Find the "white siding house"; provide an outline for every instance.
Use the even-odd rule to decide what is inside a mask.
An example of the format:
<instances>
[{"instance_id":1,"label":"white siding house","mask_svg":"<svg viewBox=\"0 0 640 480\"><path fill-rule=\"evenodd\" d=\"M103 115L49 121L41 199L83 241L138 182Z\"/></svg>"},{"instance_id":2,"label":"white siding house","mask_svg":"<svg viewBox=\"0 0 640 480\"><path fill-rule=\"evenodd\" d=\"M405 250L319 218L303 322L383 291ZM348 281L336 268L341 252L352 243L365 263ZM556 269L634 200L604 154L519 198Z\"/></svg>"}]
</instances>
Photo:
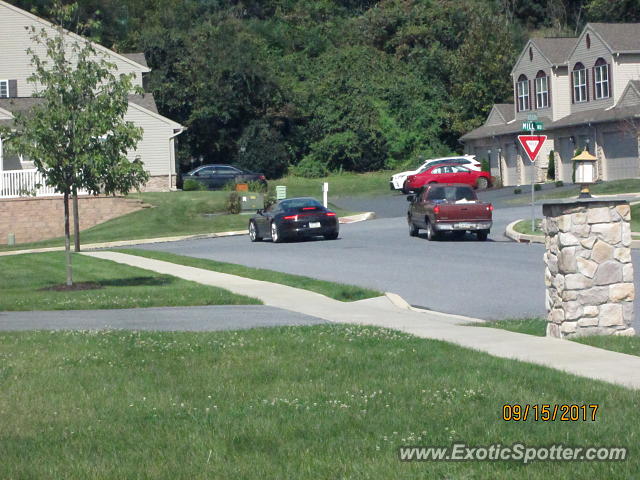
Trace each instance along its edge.
<instances>
[{"instance_id":1,"label":"white siding house","mask_svg":"<svg viewBox=\"0 0 640 480\"><path fill-rule=\"evenodd\" d=\"M638 138L640 127L635 120L640 114L640 24L623 24L589 23L577 38L533 38L525 46L512 70L514 104L509 105L513 112L509 121L503 113L505 121L501 123L492 109L484 125L460 137L467 152L481 155L490 148L500 154L500 175L505 185L516 185L528 182L531 168L523 159L516 137L521 133L522 121L534 114L544 125L544 133L548 138L538 156L535 167L537 181L544 181L547 176L548 158L553 155L555 168L551 175L557 180L572 182L573 168L571 159L577 149L587 149L598 157L597 170L600 180L640 177L640 160L638 154ZM504 113L505 105L501 103L500 108ZM536 80L547 76L548 80Z\"/></svg>"},{"instance_id":2,"label":"white siding house","mask_svg":"<svg viewBox=\"0 0 640 480\"><path fill-rule=\"evenodd\" d=\"M30 28L47 31L52 36L57 33L53 24L32 14L0 0L0 83L0 125L11 125L12 113L26 111L37 102L39 86L26 80L33 72L31 56L27 51L29 47L43 59L46 55L46 51L31 40ZM128 155L132 159L139 157L152 177L146 187L147 190L166 190L175 187L176 170L175 149L175 139L184 129L181 125L159 114L151 94L130 96L129 108L125 118L143 129L143 138L138 144L137 149ZM143 74L150 72L143 54L119 54L95 43L94 48L109 61L115 65L118 73L135 74L134 85L143 87ZM3 153L2 144L0 140L0 182L4 172L31 169L32 165L23 158ZM65 32L68 38L69 44L86 40L70 32ZM0 196L7 196L0 187Z\"/></svg>"}]
</instances>

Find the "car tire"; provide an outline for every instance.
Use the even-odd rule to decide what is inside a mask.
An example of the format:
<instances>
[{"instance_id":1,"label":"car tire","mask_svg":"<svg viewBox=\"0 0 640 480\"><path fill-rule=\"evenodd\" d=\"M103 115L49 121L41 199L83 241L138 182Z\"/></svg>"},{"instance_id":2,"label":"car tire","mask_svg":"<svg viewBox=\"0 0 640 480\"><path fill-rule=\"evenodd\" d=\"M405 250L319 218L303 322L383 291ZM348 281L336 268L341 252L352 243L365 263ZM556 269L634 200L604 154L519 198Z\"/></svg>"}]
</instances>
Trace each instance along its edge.
<instances>
[{"instance_id":1,"label":"car tire","mask_svg":"<svg viewBox=\"0 0 640 480\"><path fill-rule=\"evenodd\" d=\"M414 237L418 236L419 232L419 228L412 222L410 216L408 219L409 233L410 237Z\"/></svg>"},{"instance_id":2,"label":"car tire","mask_svg":"<svg viewBox=\"0 0 640 480\"><path fill-rule=\"evenodd\" d=\"M249 237L252 242L257 242L262 241L262 237L258 235L258 231L255 223L252 219L249 223L249 228L248 226L249 233Z\"/></svg>"},{"instance_id":3,"label":"car tire","mask_svg":"<svg viewBox=\"0 0 640 480\"><path fill-rule=\"evenodd\" d=\"M434 229L432 224L431 222L427 220L426 225L426 230L427 240L431 241L435 241L439 239L440 236L438 232Z\"/></svg>"},{"instance_id":4,"label":"car tire","mask_svg":"<svg viewBox=\"0 0 640 480\"><path fill-rule=\"evenodd\" d=\"M488 237L489 231L490 230L480 230L476 232L477 240L480 241L486 241Z\"/></svg>"},{"instance_id":5,"label":"car tire","mask_svg":"<svg viewBox=\"0 0 640 480\"><path fill-rule=\"evenodd\" d=\"M271 226L271 238L273 243L281 243L283 240L282 236L276 223L272 221Z\"/></svg>"},{"instance_id":6,"label":"car tire","mask_svg":"<svg viewBox=\"0 0 640 480\"><path fill-rule=\"evenodd\" d=\"M487 187L488 189L489 184L488 180L484 177L480 177L479 179L478 177L476 184L476 188L479 190L485 190Z\"/></svg>"},{"instance_id":7,"label":"car tire","mask_svg":"<svg viewBox=\"0 0 640 480\"><path fill-rule=\"evenodd\" d=\"M324 235L324 238L327 240L334 240L338 238L338 234L340 234L336 231L329 234Z\"/></svg>"}]
</instances>

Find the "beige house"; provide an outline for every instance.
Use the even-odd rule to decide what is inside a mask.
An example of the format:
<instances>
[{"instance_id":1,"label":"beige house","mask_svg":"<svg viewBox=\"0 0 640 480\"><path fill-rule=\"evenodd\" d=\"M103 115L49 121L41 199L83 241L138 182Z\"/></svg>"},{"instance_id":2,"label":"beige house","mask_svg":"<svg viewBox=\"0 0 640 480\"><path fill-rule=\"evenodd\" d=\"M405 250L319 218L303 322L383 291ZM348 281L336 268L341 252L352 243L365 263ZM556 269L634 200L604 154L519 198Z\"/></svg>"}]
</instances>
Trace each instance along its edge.
<instances>
[{"instance_id":1,"label":"beige house","mask_svg":"<svg viewBox=\"0 0 640 480\"><path fill-rule=\"evenodd\" d=\"M26 51L30 46L42 59L47 55L42 46L33 44L27 28L33 26L38 30L45 29L52 35L56 34L55 27L50 23L12 5L0 0L0 94L0 125L11 125L13 113L25 111L39 101L37 94L38 86L26 80L33 72L30 55ZM152 94L147 93L143 95L130 95L129 108L125 118L143 129L143 136L136 149L129 154L131 159L140 157L151 177L145 188L151 191L168 190L175 187L176 173L175 138L185 130L180 124L159 114ZM23 190L31 184L36 175L31 162L19 156L5 154L0 138L0 197L18 196L17 185ZM136 86L143 87L143 75L150 72L143 53L119 54L95 43L95 49L117 67L118 73L134 73ZM68 31L69 43L84 39Z\"/></svg>"},{"instance_id":2,"label":"beige house","mask_svg":"<svg viewBox=\"0 0 640 480\"><path fill-rule=\"evenodd\" d=\"M571 183L573 172L572 158L577 149L587 149L597 156L598 177L603 180L640 177L640 165L638 145L640 109L640 24L621 24L589 23L578 38L532 38L525 46L511 72L515 103L495 105L482 126L460 137L467 152L489 160L493 174L502 178L504 185L517 185L531 183L532 174L537 182L546 179L550 152L554 159L555 179ZM517 135L527 133L522 131L523 122L534 117L545 126L542 134L549 136L533 166L529 161L517 142Z\"/></svg>"}]
</instances>

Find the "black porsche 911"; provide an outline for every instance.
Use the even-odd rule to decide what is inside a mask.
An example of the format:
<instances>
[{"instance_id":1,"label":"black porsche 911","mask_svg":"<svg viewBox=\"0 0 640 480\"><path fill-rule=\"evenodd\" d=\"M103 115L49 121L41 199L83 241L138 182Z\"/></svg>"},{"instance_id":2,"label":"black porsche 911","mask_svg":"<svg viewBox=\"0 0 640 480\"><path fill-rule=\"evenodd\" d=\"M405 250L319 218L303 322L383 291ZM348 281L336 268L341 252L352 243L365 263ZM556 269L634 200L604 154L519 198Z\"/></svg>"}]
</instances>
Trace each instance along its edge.
<instances>
[{"instance_id":1,"label":"black porsche 911","mask_svg":"<svg viewBox=\"0 0 640 480\"><path fill-rule=\"evenodd\" d=\"M249 220L249 236L252 242L260 241L265 238L270 238L275 244L290 239L322 236L326 239L331 240L338 238L339 224L336 213L326 208L314 198L307 197L284 199L264 210L260 210Z\"/></svg>"}]
</instances>

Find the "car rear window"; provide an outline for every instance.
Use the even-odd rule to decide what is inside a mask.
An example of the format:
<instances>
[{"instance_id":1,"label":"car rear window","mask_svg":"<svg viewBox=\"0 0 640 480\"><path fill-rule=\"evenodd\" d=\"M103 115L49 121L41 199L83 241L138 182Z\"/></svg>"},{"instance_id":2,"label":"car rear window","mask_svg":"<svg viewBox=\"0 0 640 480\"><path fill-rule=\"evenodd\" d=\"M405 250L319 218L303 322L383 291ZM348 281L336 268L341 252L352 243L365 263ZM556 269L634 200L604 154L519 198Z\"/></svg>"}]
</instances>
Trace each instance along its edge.
<instances>
[{"instance_id":1,"label":"car rear window","mask_svg":"<svg viewBox=\"0 0 640 480\"><path fill-rule=\"evenodd\" d=\"M428 200L433 201L443 201L454 202L462 200L469 201L476 201L477 198L472 188L463 186L438 186L430 188L428 195Z\"/></svg>"},{"instance_id":2,"label":"car rear window","mask_svg":"<svg viewBox=\"0 0 640 480\"><path fill-rule=\"evenodd\" d=\"M323 207L323 205L316 200L312 198L299 198L295 199L284 200L280 203L280 207L286 210L290 209L294 209L308 207Z\"/></svg>"}]
</instances>

